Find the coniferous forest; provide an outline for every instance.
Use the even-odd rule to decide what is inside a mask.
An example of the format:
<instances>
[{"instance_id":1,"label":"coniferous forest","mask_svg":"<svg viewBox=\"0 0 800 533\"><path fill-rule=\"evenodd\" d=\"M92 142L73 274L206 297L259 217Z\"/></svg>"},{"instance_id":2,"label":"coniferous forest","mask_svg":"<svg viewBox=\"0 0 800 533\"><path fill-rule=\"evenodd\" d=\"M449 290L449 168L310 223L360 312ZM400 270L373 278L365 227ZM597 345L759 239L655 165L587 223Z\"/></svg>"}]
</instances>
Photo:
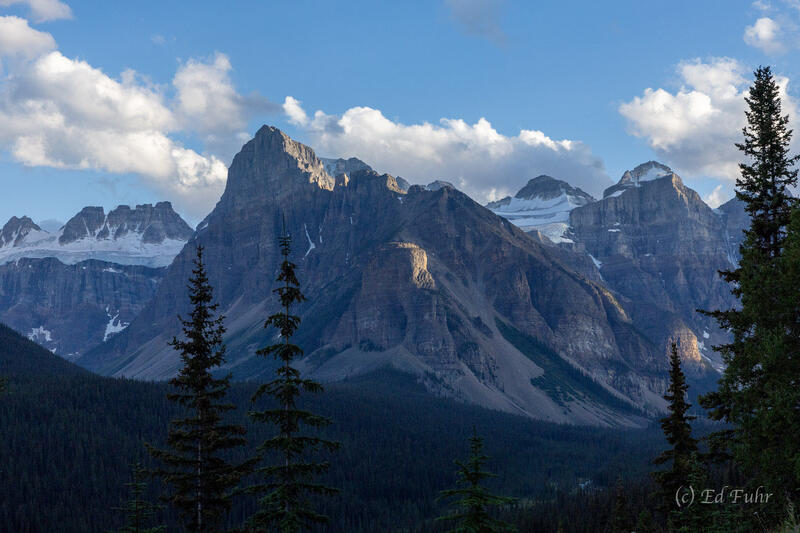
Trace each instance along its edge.
<instances>
[{"instance_id":1,"label":"coniferous forest","mask_svg":"<svg viewBox=\"0 0 800 533\"><path fill-rule=\"evenodd\" d=\"M180 355L181 371L167 383L101 377L68 362L0 324L0 530L14 532L282 532L320 531L358 533L389 532L708 532L799 531L796 505L800 496L800 206L791 191L797 184L799 157L790 153L792 133L773 72L766 66L754 72L740 149L744 158L736 193L750 218L737 267L720 273L739 303L733 308L699 310L732 334L729 342L717 347L726 366L710 391L692 390L675 342L671 344L664 416L645 421L645 412L625 403L533 339L499 320L497 329L517 349L543 364L552 394L584 394L588 402L604 403L644 422L644 428L598 427L548 423L485 409L455 399L434 396L411 375L386 369L323 385L300 372L302 320L295 309L306 300L292 240L284 227L278 241L281 260L273 290L280 305L263 318L268 342L255 353L269 361L275 373L250 381L236 381L220 370L226 360L225 327L205 265L203 247L198 245L186 294L192 312L181 317L182 333L169 344Z\"/></svg>"}]
</instances>

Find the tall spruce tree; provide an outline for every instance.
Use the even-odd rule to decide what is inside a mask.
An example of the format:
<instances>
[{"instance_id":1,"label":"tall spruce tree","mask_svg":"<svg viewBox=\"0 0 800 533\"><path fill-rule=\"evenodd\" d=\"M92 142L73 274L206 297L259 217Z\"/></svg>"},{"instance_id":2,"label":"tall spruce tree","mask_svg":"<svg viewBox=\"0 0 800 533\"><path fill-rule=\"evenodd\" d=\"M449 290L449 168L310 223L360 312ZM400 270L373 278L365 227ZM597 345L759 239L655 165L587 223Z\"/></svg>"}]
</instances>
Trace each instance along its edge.
<instances>
[{"instance_id":1,"label":"tall spruce tree","mask_svg":"<svg viewBox=\"0 0 800 533\"><path fill-rule=\"evenodd\" d=\"M457 488L449 489L440 492L438 499L455 499L455 508L450 513L437 518L437 521L446 521L455 522L455 527L446 533L490 533L506 531L516 531L516 527L492 517L489 512L492 507L509 505L515 502L514 498L493 495L482 484L485 480L496 476L484 468L489 458L483 453L483 441L473 426L473 435L469 438L470 450L470 456L466 462L456 461L458 477Z\"/></svg>"},{"instance_id":2,"label":"tall spruce tree","mask_svg":"<svg viewBox=\"0 0 800 533\"><path fill-rule=\"evenodd\" d=\"M633 529L633 525L631 515L631 511L628 505L628 498L621 477L617 479L615 490L615 503L609 521L608 528L611 533L630 533Z\"/></svg>"},{"instance_id":3,"label":"tall spruce tree","mask_svg":"<svg viewBox=\"0 0 800 533\"><path fill-rule=\"evenodd\" d=\"M115 509L123 512L125 516L125 523L123 527L114 531L113 533L161 533L167 530L165 526L152 526L157 506L146 499L147 485L146 479L148 475L140 463L133 465L132 474L132 480L126 484L129 490L128 499L122 507Z\"/></svg>"},{"instance_id":4,"label":"tall spruce tree","mask_svg":"<svg viewBox=\"0 0 800 533\"><path fill-rule=\"evenodd\" d=\"M700 403L708 409L712 418L730 423L733 428L712 435L711 444L730 450L735 460L754 476L754 482L766 483L769 489L795 498L800 481L800 455L796 454L800 435L797 421L795 392L800 368L800 355L797 351L797 281L786 276L791 267L784 256L791 214L798 204L787 189L797 184L798 172L794 167L799 158L788 153L793 132L788 127L789 117L782 114L779 88L768 66L755 70L755 80L748 97L747 124L743 130L744 142L736 145L745 155L746 161L740 165L741 178L737 180L737 198L744 202L752 221L740 248L741 259L737 269L720 273L732 286L732 293L740 299L741 307L707 313L716 318L721 328L732 332L732 342L716 347L726 364L718 389L702 398ZM793 421L787 428L776 431L775 421Z\"/></svg>"},{"instance_id":5,"label":"tall spruce tree","mask_svg":"<svg viewBox=\"0 0 800 533\"><path fill-rule=\"evenodd\" d=\"M236 407L223 401L229 388L230 375L216 379L211 373L224 362L225 347L222 338L224 333L223 316L214 317L219 304L213 303L213 293L203 260L203 247L198 245L188 289L192 310L188 320L181 319L185 341L174 337L170 345L179 352L183 365L178 375L169 382L177 392L167 394L167 398L184 406L188 412L188 417L171 421L167 441L169 449L160 449L147 445L148 451L164 465L155 471L171 488L171 493L166 499L179 510L187 530L199 533L217 531L224 515L231 508L231 497L242 477L252 465L251 461L235 464L226 459L232 449L245 445L244 426L226 423L225 415Z\"/></svg>"},{"instance_id":6,"label":"tall spruce tree","mask_svg":"<svg viewBox=\"0 0 800 533\"><path fill-rule=\"evenodd\" d=\"M685 400L688 387L681 367L681 363L676 344L672 342L670 357L670 384L664 398L668 403L668 415L661 419L661 426L670 448L662 452L653 462L657 465L668 465L668 468L653 473L653 477L660 488L658 495L659 509L668 516L677 509L675 497L678 490L687 486L695 468L694 459L698 451L697 441L693 437L690 423L695 417L687 414L691 405Z\"/></svg>"},{"instance_id":7,"label":"tall spruce tree","mask_svg":"<svg viewBox=\"0 0 800 533\"><path fill-rule=\"evenodd\" d=\"M315 524L328 522L328 517L315 510L311 497L322 497L334 495L338 491L314 480L329 468L329 462L314 462L308 454L320 451L333 452L340 444L306 433L303 429L320 429L332 423L329 419L298 408L297 403L301 393L320 393L323 389L319 383L302 377L299 371L292 366L293 361L303 355L303 350L290 341L301 323L300 317L292 314L292 307L305 300L295 273L296 265L290 261L291 237L285 232L285 227L279 242L283 258L276 281L282 285L273 291L278 294L282 311L272 315L265 322L265 328L277 327L281 341L257 351L259 356L276 358L279 362L275 379L259 387L253 398L254 402L266 395L272 398L274 407L249 413L255 421L276 425L278 434L259 445L259 451L265 454L268 460L276 462L257 470L266 480L250 489L261 495L258 509L248 522L248 531L293 533L309 529Z\"/></svg>"}]
</instances>

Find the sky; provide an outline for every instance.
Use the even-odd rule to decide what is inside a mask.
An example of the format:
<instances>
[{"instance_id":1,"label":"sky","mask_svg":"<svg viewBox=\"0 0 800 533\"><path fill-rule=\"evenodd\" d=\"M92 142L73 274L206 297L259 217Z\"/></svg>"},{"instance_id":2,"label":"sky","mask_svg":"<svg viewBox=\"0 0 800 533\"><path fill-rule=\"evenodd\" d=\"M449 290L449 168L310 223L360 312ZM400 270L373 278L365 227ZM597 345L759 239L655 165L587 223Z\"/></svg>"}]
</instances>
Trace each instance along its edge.
<instances>
[{"instance_id":1,"label":"sky","mask_svg":"<svg viewBox=\"0 0 800 533\"><path fill-rule=\"evenodd\" d=\"M86 205L113 207L168 200L194 225L212 209L224 189L227 167L235 154L262 124L275 125L326 157L358 157L377 169L422 184L438 179L450 181L481 203L514 193L530 179L543 173L561 178L598 196L628 169L652 159L668 164L713 207L731 197L740 157L734 146L744 124L745 95L756 66L771 65L781 86L785 112L795 121L800 73L800 0L586 1L537 2L509 0L348 1L238 2L0 0L0 224L13 215L65 221Z\"/></svg>"}]
</instances>

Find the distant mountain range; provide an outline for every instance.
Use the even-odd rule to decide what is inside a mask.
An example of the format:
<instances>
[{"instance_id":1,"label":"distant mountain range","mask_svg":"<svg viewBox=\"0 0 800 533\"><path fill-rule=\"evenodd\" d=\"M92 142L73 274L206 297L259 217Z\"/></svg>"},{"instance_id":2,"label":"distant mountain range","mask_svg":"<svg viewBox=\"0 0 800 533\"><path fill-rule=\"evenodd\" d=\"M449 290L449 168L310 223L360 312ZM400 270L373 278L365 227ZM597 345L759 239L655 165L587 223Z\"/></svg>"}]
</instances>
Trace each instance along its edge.
<instances>
[{"instance_id":1,"label":"distant mountain range","mask_svg":"<svg viewBox=\"0 0 800 533\"><path fill-rule=\"evenodd\" d=\"M167 201L154 205L120 206L106 214L102 207L86 207L53 234L44 230L27 217L12 217L0 230L0 320L43 346L68 359L74 359L125 328L153 296L165 270L194 232Z\"/></svg>"},{"instance_id":2,"label":"distant mountain range","mask_svg":"<svg viewBox=\"0 0 800 533\"><path fill-rule=\"evenodd\" d=\"M374 170L358 159L324 159L275 128L264 126L233 160L223 198L193 233L166 203L102 213L87 207L54 235L44 233L28 219L13 218L0 235L0 295L0 320L97 373L163 380L176 373L180 361L166 342L180 331L176 316L187 311L186 285L196 245L204 245L210 278L227 323L228 369L241 379L260 378L271 370L271 363L255 357L255 350L273 339L274 332L262 328L265 318L278 306L272 291L279 261L277 242L284 221L294 240L293 256L307 301L300 309L303 320L298 339L307 354L300 366L317 379L335 381L388 366L412 374L433 393L543 420L594 425L641 425L643 418L663 410L668 343L677 342L694 384L706 386L717 378L721 363L709 347L726 336L694 309L724 307L735 303L715 271L732 267L747 217L735 200L713 211L667 167L651 161L628 172L598 200L563 181L545 175L532 179L516 194L483 207L445 181L422 187ZM86 303L86 310L67 311L70 302Z\"/></svg>"}]
</instances>

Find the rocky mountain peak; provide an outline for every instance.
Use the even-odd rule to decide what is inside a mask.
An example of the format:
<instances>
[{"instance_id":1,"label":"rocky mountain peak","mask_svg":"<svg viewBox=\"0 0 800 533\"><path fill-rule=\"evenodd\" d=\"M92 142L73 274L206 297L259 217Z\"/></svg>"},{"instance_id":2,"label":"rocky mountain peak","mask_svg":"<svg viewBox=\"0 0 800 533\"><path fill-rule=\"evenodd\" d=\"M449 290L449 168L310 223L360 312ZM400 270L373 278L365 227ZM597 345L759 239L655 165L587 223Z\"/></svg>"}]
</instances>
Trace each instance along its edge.
<instances>
[{"instance_id":1,"label":"rocky mountain peak","mask_svg":"<svg viewBox=\"0 0 800 533\"><path fill-rule=\"evenodd\" d=\"M347 186L350 178L354 172L366 170L372 170L370 166L354 157L348 159L338 158L339 159L320 158L325 167L325 171L332 177L336 179L336 184L340 186Z\"/></svg>"},{"instance_id":2,"label":"rocky mountain peak","mask_svg":"<svg viewBox=\"0 0 800 533\"><path fill-rule=\"evenodd\" d=\"M549 200L567 194L576 198L585 200L584 204L595 201L593 197L579 188L573 187L565 181L561 180L545 175L540 175L528 181L526 185L516 193L515 198L524 199L529 199L538 198L544 200Z\"/></svg>"},{"instance_id":3,"label":"rocky mountain peak","mask_svg":"<svg viewBox=\"0 0 800 533\"><path fill-rule=\"evenodd\" d=\"M65 224L58 241L62 245L88 238L99 240L117 240L132 234L140 234L142 243L157 244L169 239L187 241L193 232L189 225L174 211L170 202L159 202L154 206L150 204L136 205L134 210L127 205L120 205L106 215L102 207L85 207Z\"/></svg>"},{"instance_id":4,"label":"rocky mountain peak","mask_svg":"<svg viewBox=\"0 0 800 533\"><path fill-rule=\"evenodd\" d=\"M525 231L537 231L555 243L572 242L563 236L568 228L569 213L576 208L596 201L592 196L562 180L545 175L541 175L532 179L512 197L505 197L500 200L488 203L486 207L495 213L507 219Z\"/></svg>"},{"instance_id":5,"label":"rocky mountain peak","mask_svg":"<svg viewBox=\"0 0 800 533\"><path fill-rule=\"evenodd\" d=\"M451 183L447 181L441 180L436 180L423 187L429 191L436 191L445 188L456 189L456 187Z\"/></svg>"},{"instance_id":6,"label":"rocky mountain peak","mask_svg":"<svg viewBox=\"0 0 800 533\"><path fill-rule=\"evenodd\" d=\"M0 247L13 246L18 246L31 231L41 231L41 228L28 217L24 216L20 218L13 215L0 231Z\"/></svg>"},{"instance_id":7,"label":"rocky mountain peak","mask_svg":"<svg viewBox=\"0 0 800 533\"><path fill-rule=\"evenodd\" d=\"M620 194L625 190L632 187L639 187L643 183L658 180L664 178L680 179L669 167L656 161L649 161L635 167L633 170L627 170L620 179L618 183L604 191L603 197L615 196Z\"/></svg>"},{"instance_id":8,"label":"rocky mountain peak","mask_svg":"<svg viewBox=\"0 0 800 533\"><path fill-rule=\"evenodd\" d=\"M253 139L247 142L233 160L228 172L228 181L221 202L245 205L254 197L264 196L266 189L276 199L286 198L311 185L317 188L331 191L337 186L336 177L327 172L325 160L319 158L311 148L290 138L278 128L264 125L260 128ZM342 169L348 168L347 162L343 160ZM334 173L337 165L333 164Z\"/></svg>"},{"instance_id":9,"label":"rocky mountain peak","mask_svg":"<svg viewBox=\"0 0 800 533\"><path fill-rule=\"evenodd\" d=\"M170 202L160 202L154 205L150 204L136 205L134 209L127 205L121 205L106 214L102 206L86 206L58 230L52 233L43 230L28 217L19 218L13 217L0 232L0 265L23 258L56 258L63 263L72 264L89 259L95 259L127 265L143 265L155 267L167 266L193 234L192 228L174 211Z\"/></svg>"}]
</instances>

